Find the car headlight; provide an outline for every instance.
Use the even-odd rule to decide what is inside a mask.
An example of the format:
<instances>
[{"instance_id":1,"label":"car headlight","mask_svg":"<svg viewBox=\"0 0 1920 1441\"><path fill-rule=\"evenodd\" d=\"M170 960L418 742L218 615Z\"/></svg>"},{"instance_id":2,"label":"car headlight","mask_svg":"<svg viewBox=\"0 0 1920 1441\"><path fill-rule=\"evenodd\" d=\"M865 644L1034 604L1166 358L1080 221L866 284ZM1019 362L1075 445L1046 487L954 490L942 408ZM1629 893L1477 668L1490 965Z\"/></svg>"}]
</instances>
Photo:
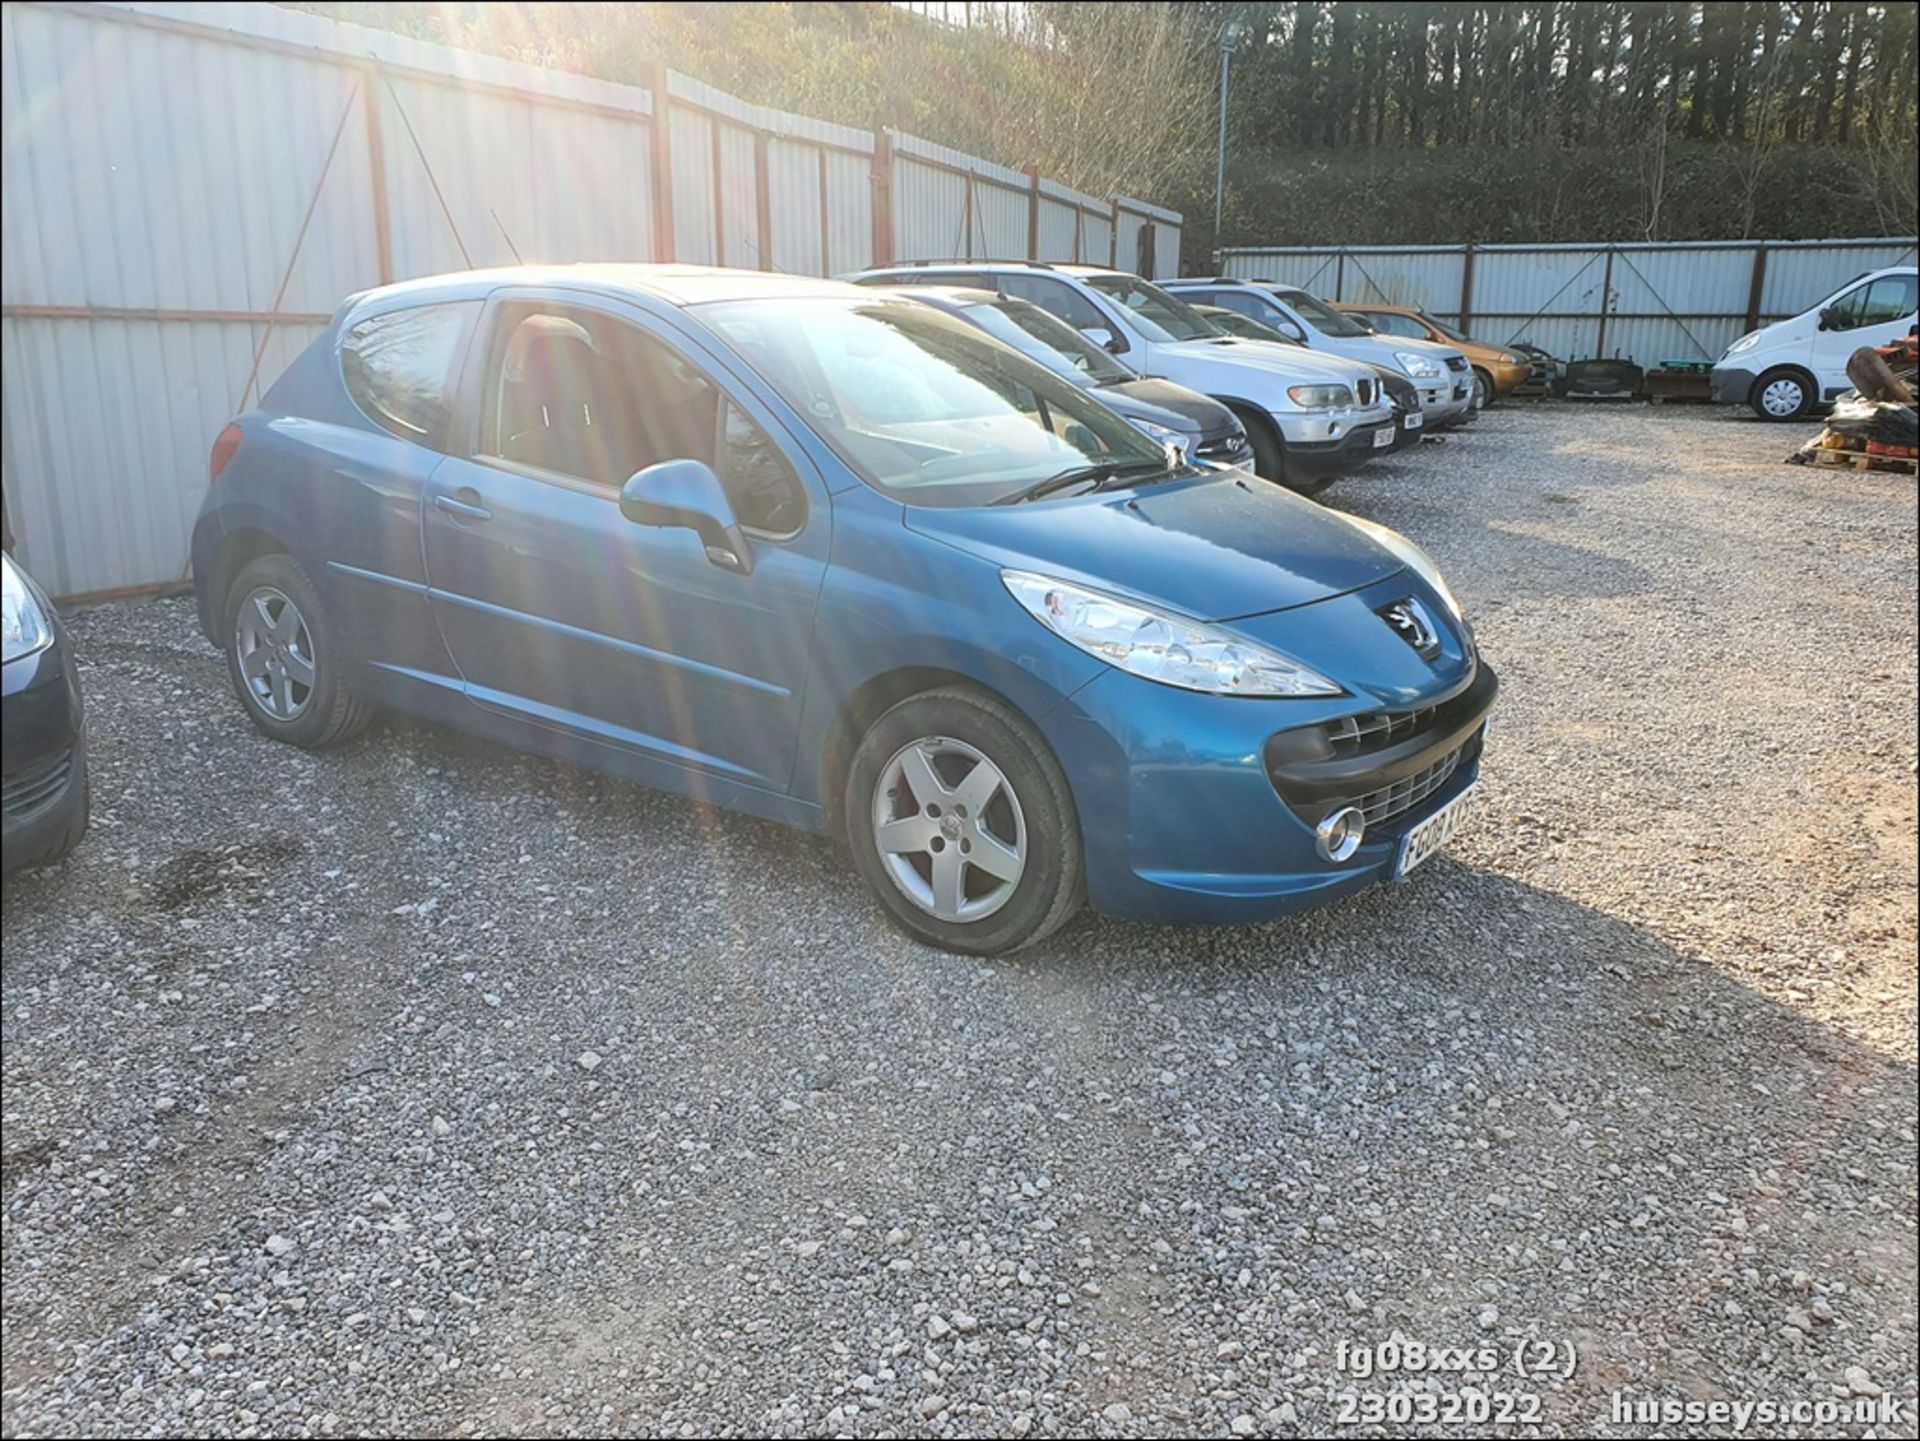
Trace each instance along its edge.
<instances>
[{"instance_id":1,"label":"car headlight","mask_svg":"<svg viewBox=\"0 0 1920 1441\"><path fill-rule=\"evenodd\" d=\"M1213 694L1274 697L1334 696L1342 693L1341 687L1311 669L1263 647L1193 619L1043 575L1006 569L1001 576L1009 592L1027 611L1068 642L1115 667L1162 684Z\"/></svg>"},{"instance_id":2,"label":"car headlight","mask_svg":"<svg viewBox=\"0 0 1920 1441\"><path fill-rule=\"evenodd\" d=\"M1502 357L1503 363L1514 365L1525 365L1530 363L1527 357L1515 352L1503 352Z\"/></svg>"},{"instance_id":3,"label":"car headlight","mask_svg":"<svg viewBox=\"0 0 1920 1441\"><path fill-rule=\"evenodd\" d=\"M1352 403L1352 393L1347 386L1337 385L1306 385L1289 387L1287 394L1295 404L1306 410L1328 410L1348 408Z\"/></svg>"},{"instance_id":4,"label":"car headlight","mask_svg":"<svg viewBox=\"0 0 1920 1441\"><path fill-rule=\"evenodd\" d=\"M1135 418L1131 423L1141 432L1170 452L1170 458L1176 466L1186 464L1191 444L1191 436L1150 421Z\"/></svg>"},{"instance_id":5,"label":"car headlight","mask_svg":"<svg viewBox=\"0 0 1920 1441\"><path fill-rule=\"evenodd\" d=\"M1731 344L1724 355L1730 356L1744 352L1754 347L1760 338L1760 331L1754 331L1742 336Z\"/></svg>"},{"instance_id":6,"label":"car headlight","mask_svg":"<svg viewBox=\"0 0 1920 1441\"><path fill-rule=\"evenodd\" d=\"M1401 533L1355 515L1343 514L1343 518L1389 552L1423 579L1441 598L1458 622L1466 624L1462 608L1441 574L1436 564L1424 550Z\"/></svg>"},{"instance_id":7,"label":"car headlight","mask_svg":"<svg viewBox=\"0 0 1920 1441\"><path fill-rule=\"evenodd\" d=\"M1420 378L1434 378L1442 375L1442 367L1432 359L1416 352L1400 351L1395 353L1396 359L1409 375Z\"/></svg>"},{"instance_id":8,"label":"car headlight","mask_svg":"<svg viewBox=\"0 0 1920 1441\"><path fill-rule=\"evenodd\" d=\"M52 643L53 636L51 622L22 574L17 570L11 557L0 554L0 618L4 631L4 662L9 663L43 649Z\"/></svg>"}]
</instances>

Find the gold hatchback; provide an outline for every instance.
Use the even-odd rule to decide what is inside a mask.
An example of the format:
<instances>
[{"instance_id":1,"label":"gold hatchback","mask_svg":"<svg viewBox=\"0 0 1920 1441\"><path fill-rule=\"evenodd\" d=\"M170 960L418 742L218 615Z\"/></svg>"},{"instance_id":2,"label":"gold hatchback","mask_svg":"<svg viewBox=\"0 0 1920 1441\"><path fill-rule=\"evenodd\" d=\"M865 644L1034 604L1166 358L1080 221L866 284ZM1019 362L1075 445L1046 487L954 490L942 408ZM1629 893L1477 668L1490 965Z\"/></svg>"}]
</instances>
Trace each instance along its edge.
<instances>
[{"instance_id":1,"label":"gold hatchback","mask_svg":"<svg viewBox=\"0 0 1920 1441\"><path fill-rule=\"evenodd\" d=\"M1468 338L1458 330L1413 307L1367 303L1338 303L1336 308L1351 315L1383 334L1453 345L1466 355L1475 375L1474 407L1483 408L1527 381L1532 367L1528 358L1518 352Z\"/></svg>"}]
</instances>

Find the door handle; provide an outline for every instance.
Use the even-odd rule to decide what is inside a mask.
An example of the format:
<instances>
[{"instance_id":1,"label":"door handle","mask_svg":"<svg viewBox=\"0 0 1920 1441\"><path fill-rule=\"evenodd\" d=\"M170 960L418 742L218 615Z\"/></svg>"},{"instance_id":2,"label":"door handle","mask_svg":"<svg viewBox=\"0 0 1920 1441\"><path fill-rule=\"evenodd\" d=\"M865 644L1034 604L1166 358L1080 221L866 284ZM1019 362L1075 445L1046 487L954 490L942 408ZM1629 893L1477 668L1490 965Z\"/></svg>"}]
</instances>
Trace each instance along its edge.
<instances>
[{"instance_id":1,"label":"door handle","mask_svg":"<svg viewBox=\"0 0 1920 1441\"><path fill-rule=\"evenodd\" d=\"M456 495L436 494L433 502L435 507L460 519L478 522L492 519L492 511L480 503L479 492L464 486Z\"/></svg>"}]
</instances>

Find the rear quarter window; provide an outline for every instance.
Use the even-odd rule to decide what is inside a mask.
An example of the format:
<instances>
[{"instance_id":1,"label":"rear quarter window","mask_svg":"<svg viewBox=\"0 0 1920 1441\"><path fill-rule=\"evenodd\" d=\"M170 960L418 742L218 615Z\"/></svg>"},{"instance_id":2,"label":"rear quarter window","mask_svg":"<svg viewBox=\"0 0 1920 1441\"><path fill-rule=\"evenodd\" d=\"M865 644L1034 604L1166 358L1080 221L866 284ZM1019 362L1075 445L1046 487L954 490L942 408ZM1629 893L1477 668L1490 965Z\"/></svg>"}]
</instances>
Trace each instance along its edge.
<instances>
[{"instance_id":1,"label":"rear quarter window","mask_svg":"<svg viewBox=\"0 0 1920 1441\"><path fill-rule=\"evenodd\" d=\"M444 448L451 421L458 367L482 303L477 300L418 306L386 312L355 324L342 339L340 353L343 380L356 405L373 421L393 435L438 449Z\"/></svg>"}]
</instances>

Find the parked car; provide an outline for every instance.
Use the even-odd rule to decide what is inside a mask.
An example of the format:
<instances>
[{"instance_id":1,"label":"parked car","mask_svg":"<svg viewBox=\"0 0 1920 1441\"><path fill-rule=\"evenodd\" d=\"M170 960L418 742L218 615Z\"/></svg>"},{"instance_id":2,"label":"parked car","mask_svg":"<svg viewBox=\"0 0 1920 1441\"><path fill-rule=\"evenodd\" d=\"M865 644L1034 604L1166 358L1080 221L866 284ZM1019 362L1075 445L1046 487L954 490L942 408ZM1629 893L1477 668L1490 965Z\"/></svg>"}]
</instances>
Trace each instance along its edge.
<instances>
[{"instance_id":1,"label":"parked car","mask_svg":"<svg viewBox=\"0 0 1920 1441\"><path fill-rule=\"evenodd\" d=\"M1041 939L1081 908L1161 920L1252 921L1330 900L1419 866L1461 822L1497 683L1437 568L1411 541L1232 472L1183 464L1073 383L937 309L829 281L686 266L561 266L439 276L353 296L258 404L221 431L192 545L200 624L226 656L239 701L262 733L305 747L341 740L380 703L804 830L836 830L892 921L923 941L965 952L1003 952Z\"/></svg>"},{"instance_id":2,"label":"parked car","mask_svg":"<svg viewBox=\"0 0 1920 1441\"><path fill-rule=\"evenodd\" d=\"M10 556L0 552L0 618L4 631L4 662L0 669L0 817L3 822L3 872L49 863L68 854L83 837L89 822L89 796L82 694L62 623L46 596Z\"/></svg>"},{"instance_id":3,"label":"parked car","mask_svg":"<svg viewBox=\"0 0 1920 1441\"><path fill-rule=\"evenodd\" d=\"M1800 420L1818 403L1835 398L1852 386L1845 369L1848 359L1859 347L1881 345L1907 334L1916 321L1916 293L1920 288L1920 269L1910 265L1885 268L1855 279L1803 313L1753 331L1732 342L1712 373L1713 399L1719 403L1748 405L1763 420L1790 421Z\"/></svg>"},{"instance_id":4,"label":"parked car","mask_svg":"<svg viewBox=\"0 0 1920 1441\"><path fill-rule=\"evenodd\" d=\"M931 305L974 325L1076 384L1158 442L1177 445L1196 461L1232 466L1252 466L1253 452L1243 426L1223 404L1169 381L1139 377L1112 354L1040 307L987 290L940 286L895 287L886 292Z\"/></svg>"},{"instance_id":5,"label":"parked car","mask_svg":"<svg viewBox=\"0 0 1920 1441\"><path fill-rule=\"evenodd\" d=\"M1424 418L1419 392L1414 383L1399 371L1385 366L1373 365L1374 370L1394 410L1397 437L1394 449L1403 449L1418 442L1422 434ZM1301 348L1301 343L1242 313L1211 305L1197 304L1192 308L1226 333L1242 339L1257 340L1288 347Z\"/></svg>"},{"instance_id":6,"label":"parked car","mask_svg":"<svg viewBox=\"0 0 1920 1441\"><path fill-rule=\"evenodd\" d=\"M1271 282L1215 277L1168 282L1169 289L1193 302L1202 302L1237 310L1267 324L1318 353L1328 353L1371 364L1389 365L1407 375L1419 387L1427 431L1450 428L1472 417L1472 374L1466 358L1456 347L1378 336L1303 289Z\"/></svg>"},{"instance_id":7,"label":"parked car","mask_svg":"<svg viewBox=\"0 0 1920 1441\"><path fill-rule=\"evenodd\" d=\"M1456 348L1464 354L1472 368L1474 388L1471 398L1475 409L1485 408L1529 381L1532 371L1531 357L1516 350L1472 339L1456 328L1415 307L1367 303L1337 303L1335 308L1367 325L1375 334L1402 339L1423 340Z\"/></svg>"},{"instance_id":8,"label":"parked car","mask_svg":"<svg viewBox=\"0 0 1920 1441\"><path fill-rule=\"evenodd\" d=\"M867 271L849 278L862 285L960 285L988 289L1037 304L1118 356L1142 376L1164 378L1222 402L1240 419L1254 449L1256 474L1312 494L1394 442L1393 414L1371 371L1333 357L1279 352L1230 338L1158 286L1139 277L1097 267L993 261L910 264Z\"/></svg>"}]
</instances>

